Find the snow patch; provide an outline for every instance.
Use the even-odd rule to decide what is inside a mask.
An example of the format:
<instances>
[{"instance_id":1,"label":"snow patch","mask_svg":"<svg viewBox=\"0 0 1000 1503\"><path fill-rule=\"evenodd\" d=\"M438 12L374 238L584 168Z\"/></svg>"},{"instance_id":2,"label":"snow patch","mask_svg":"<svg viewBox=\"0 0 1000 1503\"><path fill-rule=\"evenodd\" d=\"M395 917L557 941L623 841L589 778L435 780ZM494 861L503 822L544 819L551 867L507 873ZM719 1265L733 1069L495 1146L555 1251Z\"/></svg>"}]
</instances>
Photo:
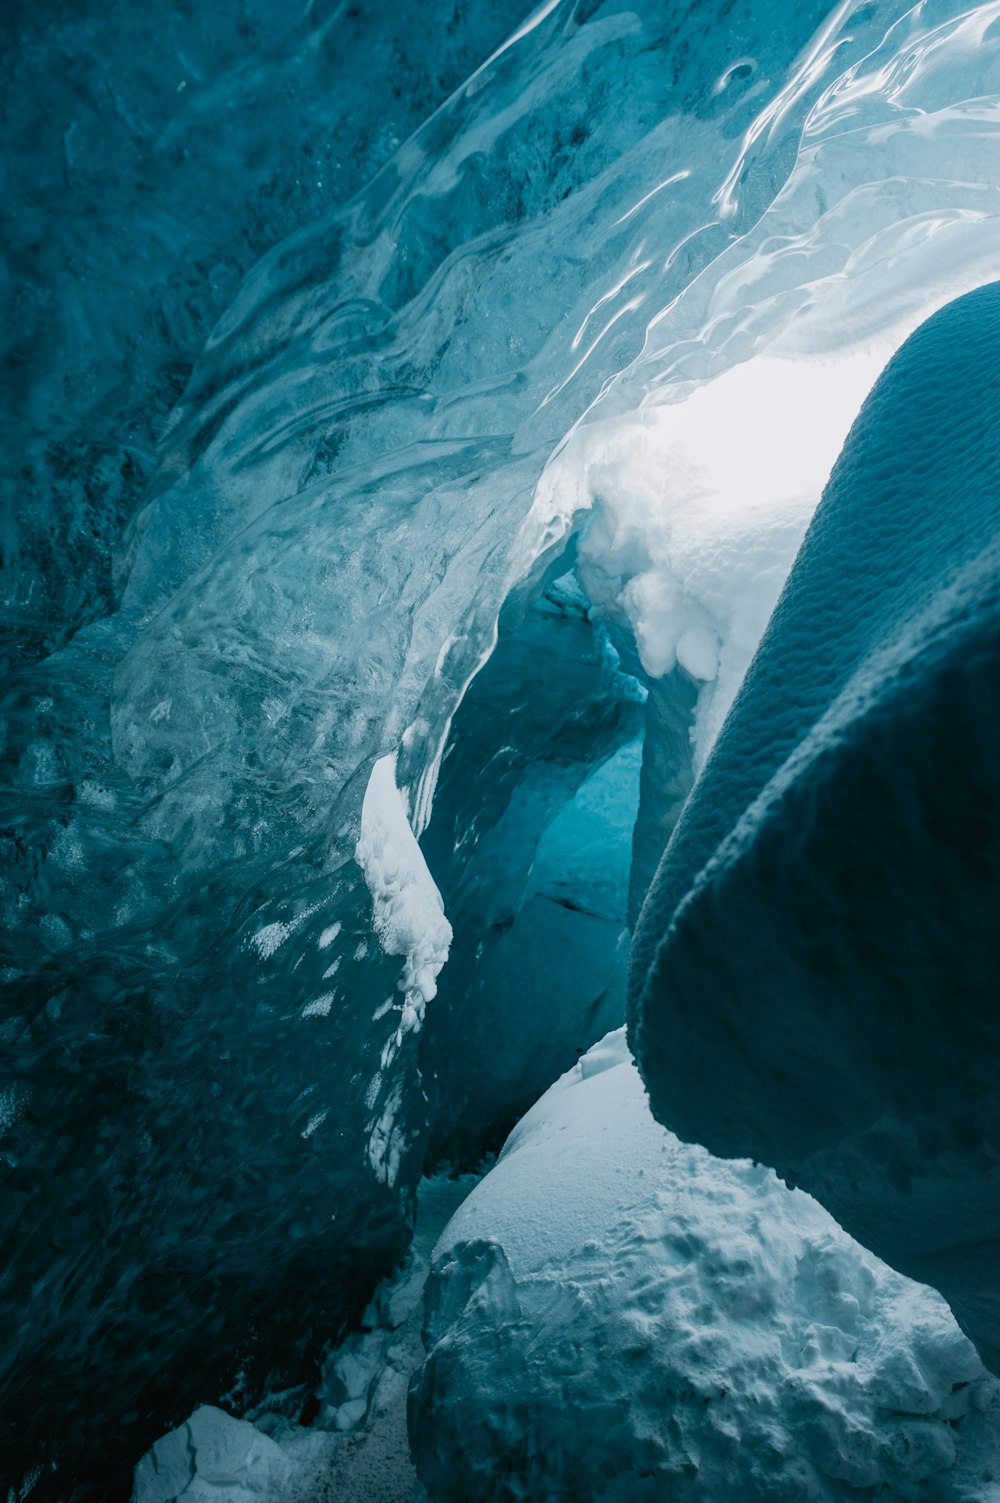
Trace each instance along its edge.
<instances>
[{"instance_id":1,"label":"snow patch","mask_svg":"<svg viewBox=\"0 0 1000 1503\"><path fill-rule=\"evenodd\" d=\"M439 893L408 821L406 806L395 779L396 755L391 754L374 763L363 803L360 837L355 848L355 858L362 871L374 904L373 927L385 954L405 957L403 973L398 985L405 998L400 1024L401 1034L420 1027L426 1005L437 993L436 979L447 959L453 934Z\"/></svg>"},{"instance_id":2,"label":"snow patch","mask_svg":"<svg viewBox=\"0 0 1000 1503\"><path fill-rule=\"evenodd\" d=\"M322 995L309 1002L302 1010L301 1017L306 1018L316 1016L325 1017L329 1015L336 995L333 991Z\"/></svg>"},{"instance_id":3,"label":"snow patch","mask_svg":"<svg viewBox=\"0 0 1000 1503\"><path fill-rule=\"evenodd\" d=\"M494 1168L472 1192L438 1242L427 1290L427 1358L411 1389L411 1435L421 1481L437 1503L510 1503L522 1498L671 1499L671 1503L833 1503L868 1496L919 1503L994 1499L1000 1476L1000 1392L939 1295L898 1275L853 1241L815 1201L749 1161L724 1161L681 1141L654 1121L622 1031L609 1035L551 1088L515 1128Z\"/></svg>"},{"instance_id":4,"label":"snow patch","mask_svg":"<svg viewBox=\"0 0 1000 1503\"><path fill-rule=\"evenodd\" d=\"M543 481L547 508L560 514L591 510L579 554L580 576L597 614L634 637L643 667L653 679L679 666L702 685L694 734L696 767L705 761L761 637L849 427L894 347L885 341L841 359L782 359L764 353L691 390L683 401L646 406L627 420L608 420L581 427L551 463Z\"/></svg>"},{"instance_id":5,"label":"snow patch","mask_svg":"<svg viewBox=\"0 0 1000 1503\"><path fill-rule=\"evenodd\" d=\"M343 925L338 921L323 930L318 941L318 947L322 950L328 948L330 944L334 941L341 931Z\"/></svg>"}]
</instances>

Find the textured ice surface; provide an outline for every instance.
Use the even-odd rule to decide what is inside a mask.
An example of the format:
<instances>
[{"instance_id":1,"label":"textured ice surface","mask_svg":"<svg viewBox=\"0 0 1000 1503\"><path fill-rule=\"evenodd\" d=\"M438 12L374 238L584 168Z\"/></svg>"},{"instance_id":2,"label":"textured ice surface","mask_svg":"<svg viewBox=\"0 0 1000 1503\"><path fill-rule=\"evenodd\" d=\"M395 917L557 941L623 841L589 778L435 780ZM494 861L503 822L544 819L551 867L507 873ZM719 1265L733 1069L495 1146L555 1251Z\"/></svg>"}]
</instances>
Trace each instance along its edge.
<instances>
[{"instance_id":1,"label":"textured ice surface","mask_svg":"<svg viewBox=\"0 0 1000 1503\"><path fill-rule=\"evenodd\" d=\"M291 1476L292 1466L279 1445L252 1425L211 1406L204 1405L195 1410L188 1421L159 1440L137 1467L133 1495L134 1503L173 1503L180 1499L194 1503L274 1503Z\"/></svg>"},{"instance_id":2,"label":"textured ice surface","mask_svg":"<svg viewBox=\"0 0 1000 1503\"><path fill-rule=\"evenodd\" d=\"M1 398L5 438L0 476L0 662L27 663L60 645L77 626L107 614L115 599L111 560L121 528L140 502L155 465L156 443L207 336L255 260L284 237L344 203L519 22L523 0L458 0L443 25L436 7L414 0L385 5L285 4L283 0L249 0L207 8L170 0L139 8L124 0L83 0L69 7L7 0L0 15L5 181Z\"/></svg>"},{"instance_id":3,"label":"textured ice surface","mask_svg":"<svg viewBox=\"0 0 1000 1503\"><path fill-rule=\"evenodd\" d=\"M455 717L435 796L435 813L423 845L445 892L457 938L424 1030L421 1055L434 1124L429 1147L432 1158L473 1163L499 1148L515 1120L595 1039L623 1021L631 836L638 798L644 689L624 672L603 628L588 620L589 607L572 572L553 580L530 610L503 614L496 649L468 691Z\"/></svg>"},{"instance_id":4,"label":"textured ice surface","mask_svg":"<svg viewBox=\"0 0 1000 1503\"><path fill-rule=\"evenodd\" d=\"M1000 1366L1000 1093L997 1082L1000 849L997 688L1000 677L1000 283L951 303L911 337L877 384L844 449L757 657L677 829L640 920L632 961L634 1044L659 1118L718 1153L760 1158L815 1193L860 1240L904 1271L940 1288L989 1364Z\"/></svg>"},{"instance_id":5,"label":"textured ice surface","mask_svg":"<svg viewBox=\"0 0 1000 1503\"><path fill-rule=\"evenodd\" d=\"M786 1189L768 1168L714 1159L703 1149L683 1144L655 1122L621 1031L596 1045L518 1124L498 1162L455 1215L437 1245L427 1296L427 1357L411 1391L410 1430L421 1480L439 1503L525 1499L675 1500L679 1503L828 1503L846 1499L993 1500L1000 1485L1000 1392L938 1294L905 1280L854 1243L810 1196Z\"/></svg>"},{"instance_id":6,"label":"textured ice surface","mask_svg":"<svg viewBox=\"0 0 1000 1503\"><path fill-rule=\"evenodd\" d=\"M403 1247L428 1128L429 1029L400 1031L410 952L386 954L356 849L372 766L390 756L419 839L465 689L496 643L498 613L536 600L546 569L590 510L594 531L580 540L609 639L629 673L666 668L643 759L642 870L647 872L691 769L671 760L693 714L700 756L746 658L812 501L798 489L776 522L765 495L785 437L779 424L743 471L761 510L713 543L713 499L683 492L658 440L665 413L741 362L886 354L926 309L987 275L996 251L997 5L787 6L556 1L500 44L502 7L397 8L399 43L381 29L390 8L309 6L301 17L245 5L239 23L137 8L4 10L18 76L14 201L27 206L11 258L16 488L3 516L18 677L3 700L0 922L4 941L0 1452L6 1485L44 1462L37 1498L87 1476L113 1493L108 1456L126 1469L153 1437L204 1398L241 1403L310 1375L310 1357L353 1316ZM517 910L519 978L540 975L540 954L586 933L604 997L616 953L573 901L593 898L592 873L560 886L553 857L541 889ZM596 547L608 519L628 524L628 495L637 499L635 547L612 576ZM459 997L473 998L501 947L484 945L481 977L466 935ZM225 308L165 429L160 420L209 324ZM574 845L569 807L550 821L550 854ZM526 984L510 995L538 1020L552 995ZM765 560L771 596L751 595L743 563ZM583 1042L572 994L562 995L565 1036ZM499 1110L517 1109L517 1079L496 1093ZM273 243L234 295L236 275Z\"/></svg>"}]
</instances>

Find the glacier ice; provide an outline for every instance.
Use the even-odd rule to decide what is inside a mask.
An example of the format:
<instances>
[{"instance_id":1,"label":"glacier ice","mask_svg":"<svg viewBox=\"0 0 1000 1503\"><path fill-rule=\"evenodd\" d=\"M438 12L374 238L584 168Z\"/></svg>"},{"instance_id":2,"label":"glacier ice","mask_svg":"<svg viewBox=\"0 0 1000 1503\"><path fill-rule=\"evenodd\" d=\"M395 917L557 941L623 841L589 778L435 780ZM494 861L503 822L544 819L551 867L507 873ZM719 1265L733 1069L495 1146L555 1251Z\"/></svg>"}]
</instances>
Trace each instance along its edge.
<instances>
[{"instance_id":1,"label":"glacier ice","mask_svg":"<svg viewBox=\"0 0 1000 1503\"><path fill-rule=\"evenodd\" d=\"M672 839L641 915L632 956L633 1041L658 1117L719 1153L757 1157L818 1196L859 1240L905 1272L940 1289L989 1365L1000 1368L1000 1097L997 1086L998 824L996 688L1000 680L1000 389L994 374L1000 345L1000 284L990 284L945 307L913 334L884 372L850 433L754 663Z\"/></svg>"},{"instance_id":2,"label":"glacier ice","mask_svg":"<svg viewBox=\"0 0 1000 1503\"><path fill-rule=\"evenodd\" d=\"M417 1483L406 1432L407 1380L425 1354L422 1339L423 1293L432 1251L449 1218L476 1182L475 1176L438 1176L420 1182L414 1238L400 1267L378 1287L357 1328L325 1356L315 1397L318 1413L312 1426L294 1424L277 1409L258 1411L251 1425L213 1406L200 1405L183 1424L159 1440L139 1462L135 1474L131 1503L171 1503L176 1496L194 1503L319 1503L320 1499L374 1503L410 1503Z\"/></svg>"},{"instance_id":3,"label":"glacier ice","mask_svg":"<svg viewBox=\"0 0 1000 1503\"><path fill-rule=\"evenodd\" d=\"M345 7L322 0L301 8L272 0L194 7L172 0L139 9L122 0L57 8L7 1L0 16L7 212L2 269L5 445L0 480L0 663L28 664L56 648L79 626L107 614L117 599L110 558L120 530L141 502L154 467L157 440L209 332L255 261L275 243L349 199L522 19L522 0L475 0L455 6L446 26L419 0Z\"/></svg>"},{"instance_id":4,"label":"glacier ice","mask_svg":"<svg viewBox=\"0 0 1000 1503\"><path fill-rule=\"evenodd\" d=\"M422 843L443 889L457 937L421 1038L421 1058L431 1102L430 1160L473 1165L498 1148L515 1120L590 1043L623 1021L631 838L639 792L644 688L621 664L603 628L589 620L589 605L572 570L560 573L563 558L538 599L527 609L504 611L499 622L497 646L456 712L435 795L434 817Z\"/></svg>"},{"instance_id":5,"label":"glacier ice","mask_svg":"<svg viewBox=\"0 0 1000 1503\"><path fill-rule=\"evenodd\" d=\"M520 1121L497 1163L453 1217L437 1245L427 1292L426 1357L410 1388L410 1431L420 1478L439 1503L548 1498L639 1500L669 1498L680 1503L823 1503L874 1496L923 1503L993 1499L1000 1481L1000 1390L938 1295L905 1280L854 1243L816 1202L748 1161L722 1162L656 1124L621 1030L594 1046Z\"/></svg>"},{"instance_id":6,"label":"glacier ice","mask_svg":"<svg viewBox=\"0 0 1000 1503\"><path fill-rule=\"evenodd\" d=\"M299 15L263 0L203 16L164 1L155 14L122 5L8 13L15 226L9 342L14 467L2 518L4 590L17 674L3 696L0 1287L0 1493L33 1475L36 1503L85 1481L114 1495L140 1450L202 1400L244 1411L270 1389L300 1394L326 1341L337 1341L406 1245L423 1157L474 1156L620 1008L625 929L749 660L840 441L826 396L843 375L842 428L880 366L929 311L994 274L1000 206L996 181L998 6L946 0L854 6L556 0L527 15L517 5L345 6L315 0ZM532 627L544 643L553 580L572 570L585 648L557 669L594 709L562 747L542 722L551 685L529 673ZM395 825L393 875L364 848L364 804L381 789ZM790 476L782 379L807 461ZM638 783L639 811L627 880L623 839Z\"/></svg>"}]
</instances>

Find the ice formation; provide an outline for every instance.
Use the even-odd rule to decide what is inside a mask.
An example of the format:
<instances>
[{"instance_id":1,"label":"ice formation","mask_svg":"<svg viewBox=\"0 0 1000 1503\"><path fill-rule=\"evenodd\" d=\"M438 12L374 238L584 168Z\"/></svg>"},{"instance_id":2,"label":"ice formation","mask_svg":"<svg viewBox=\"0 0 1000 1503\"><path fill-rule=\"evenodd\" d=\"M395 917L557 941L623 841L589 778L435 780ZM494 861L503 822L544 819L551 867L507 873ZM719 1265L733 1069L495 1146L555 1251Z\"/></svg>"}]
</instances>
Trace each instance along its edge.
<instances>
[{"instance_id":1,"label":"ice formation","mask_svg":"<svg viewBox=\"0 0 1000 1503\"><path fill-rule=\"evenodd\" d=\"M499 1161L455 1215L436 1246L427 1296L427 1355L411 1392L410 1431L421 1481L439 1503L525 1499L675 1500L679 1503L823 1503L867 1497L929 1503L993 1499L1000 1484L1000 1391L939 1296L900 1277L852 1241L813 1199L783 1186L771 1170L742 1161L724 1162L681 1142L654 1120L621 1031L592 1048L519 1122Z\"/></svg>"},{"instance_id":2,"label":"ice formation","mask_svg":"<svg viewBox=\"0 0 1000 1503\"><path fill-rule=\"evenodd\" d=\"M675 833L643 912L633 953L635 1047L659 1117L718 1152L759 1157L814 1192L856 1236L899 1268L940 1288L991 1367L1000 1368L1000 1105L995 1066L999 1037L995 1005L1000 882L995 751L1000 670L1000 388L994 375L1000 344L1000 283L953 302L913 335L884 373L851 433L739 699ZM720 1029L732 1047L718 1051Z\"/></svg>"},{"instance_id":3,"label":"ice formation","mask_svg":"<svg viewBox=\"0 0 1000 1503\"><path fill-rule=\"evenodd\" d=\"M694 778L716 765L710 753L852 417L879 368L928 313L996 274L1000 4L952 0L764 6L757 0L548 0L547 4L303 5L80 4L69 9L13 5L3 15L10 199L8 355L12 462L0 535L11 677L1 711L0 1491L60 1503L79 1486L119 1500L138 1456L200 1403L245 1412L278 1391L294 1415L328 1343L339 1343L406 1248L423 1163L475 1160L543 1088L622 1013L628 933Z\"/></svg>"},{"instance_id":4,"label":"ice formation","mask_svg":"<svg viewBox=\"0 0 1000 1503\"><path fill-rule=\"evenodd\" d=\"M180 1498L190 1503L274 1503L293 1474L291 1463L279 1445L257 1428L214 1407L203 1405L182 1425L159 1440L137 1467L133 1497L135 1503L173 1503Z\"/></svg>"},{"instance_id":5,"label":"ice formation","mask_svg":"<svg viewBox=\"0 0 1000 1503\"><path fill-rule=\"evenodd\" d=\"M399 1026L401 1033L421 1027L427 1004L436 996L437 976L447 959L453 934L440 896L409 823L406 806L395 783L395 755L381 758L372 769L362 808L361 827L355 855L373 900L373 928L385 955L404 957L404 972L397 985L403 996Z\"/></svg>"}]
</instances>

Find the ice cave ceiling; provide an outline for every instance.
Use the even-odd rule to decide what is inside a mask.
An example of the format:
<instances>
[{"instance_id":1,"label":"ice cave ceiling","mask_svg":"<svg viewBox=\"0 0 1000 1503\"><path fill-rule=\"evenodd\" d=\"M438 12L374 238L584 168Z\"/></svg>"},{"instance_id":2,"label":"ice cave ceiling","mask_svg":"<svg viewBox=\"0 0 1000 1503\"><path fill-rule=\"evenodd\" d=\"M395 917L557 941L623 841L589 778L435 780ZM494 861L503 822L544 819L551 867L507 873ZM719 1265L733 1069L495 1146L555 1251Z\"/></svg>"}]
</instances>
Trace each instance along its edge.
<instances>
[{"instance_id":1,"label":"ice cave ceiling","mask_svg":"<svg viewBox=\"0 0 1000 1503\"><path fill-rule=\"evenodd\" d=\"M458 0L280 3L276 0L9 0L0 13L4 205L0 1047L0 1499L71 1503L126 1500L138 1458L202 1404L273 1425L237 1432L259 1491L221 1493L192 1472L196 1411L175 1462L142 1463L137 1503L293 1498L273 1424L356 1423L365 1305L408 1250L420 1177L476 1170L509 1144L442 1237L427 1290L426 1358L412 1379L409 1434L425 1497L769 1502L881 1498L989 1503L999 1490L1000 1372L1000 779L1000 61L1000 1L776 0ZM591 1418L584 1445L559 1429L566 1404Z\"/></svg>"}]
</instances>

